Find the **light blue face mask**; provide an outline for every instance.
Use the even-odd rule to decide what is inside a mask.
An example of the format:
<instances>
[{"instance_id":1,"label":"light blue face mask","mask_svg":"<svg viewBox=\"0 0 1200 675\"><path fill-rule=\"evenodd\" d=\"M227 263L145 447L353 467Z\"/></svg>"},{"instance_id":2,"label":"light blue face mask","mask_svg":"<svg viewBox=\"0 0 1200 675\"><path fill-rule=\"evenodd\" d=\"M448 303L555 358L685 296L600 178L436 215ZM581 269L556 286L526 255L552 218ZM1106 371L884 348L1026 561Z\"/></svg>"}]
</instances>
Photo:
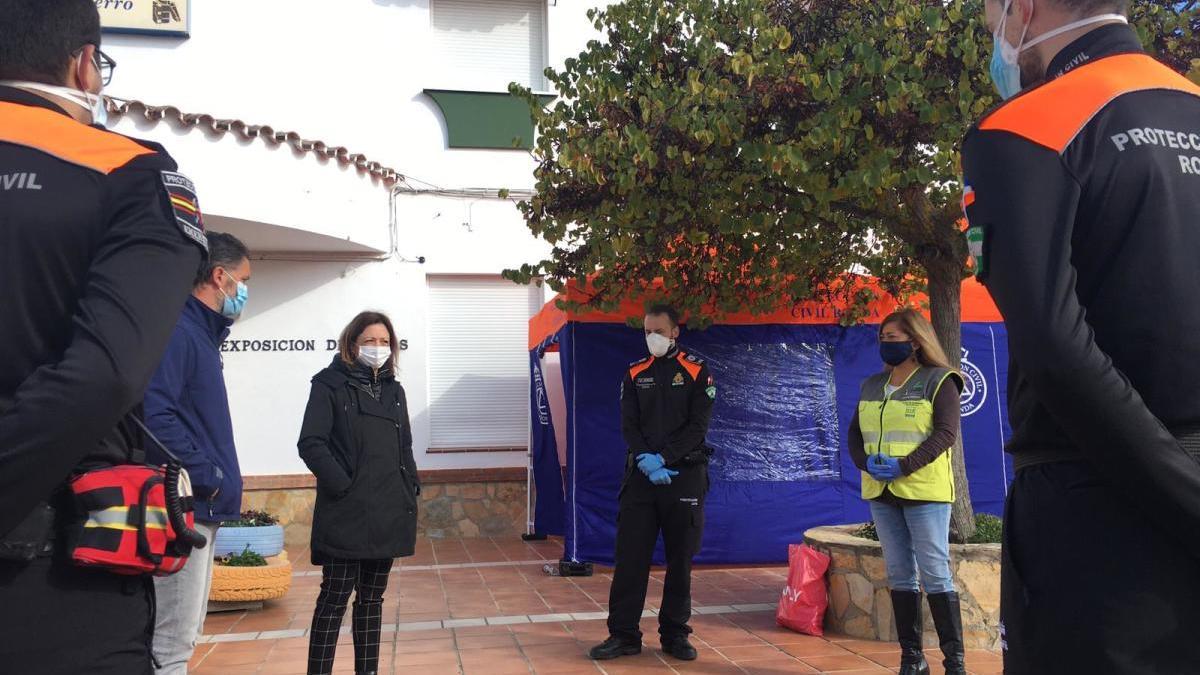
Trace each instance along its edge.
<instances>
[{"instance_id":1,"label":"light blue face mask","mask_svg":"<svg viewBox=\"0 0 1200 675\"><path fill-rule=\"evenodd\" d=\"M1014 47L1008 43L1004 36L1012 0L1005 0L1000 20L993 35L994 40L993 51L990 67L990 74L999 95L1006 100L1015 96L1022 91L1021 73L1019 58L1021 53L1045 41L1072 30L1097 23L1115 21L1129 23L1125 16L1118 14L1106 14L1085 18L1047 32L1025 43L1025 36L1028 30L1028 23L1024 28L1018 46Z\"/></svg>"},{"instance_id":2,"label":"light blue face mask","mask_svg":"<svg viewBox=\"0 0 1200 675\"><path fill-rule=\"evenodd\" d=\"M237 319L242 313L248 299L248 288L244 282L238 280L235 296L231 297L222 290L218 289L224 297L221 312L226 318Z\"/></svg>"}]
</instances>

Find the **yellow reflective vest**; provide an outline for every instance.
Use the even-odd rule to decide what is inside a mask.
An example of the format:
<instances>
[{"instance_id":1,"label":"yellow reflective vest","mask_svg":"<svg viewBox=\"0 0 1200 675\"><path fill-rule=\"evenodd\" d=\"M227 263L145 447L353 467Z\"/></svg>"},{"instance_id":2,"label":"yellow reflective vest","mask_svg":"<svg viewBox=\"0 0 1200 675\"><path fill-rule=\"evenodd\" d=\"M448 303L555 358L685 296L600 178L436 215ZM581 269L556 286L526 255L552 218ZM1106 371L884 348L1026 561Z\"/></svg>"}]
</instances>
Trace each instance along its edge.
<instances>
[{"instance_id":1,"label":"yellow reflective vest","mask_svg":"<svg viewBox=\"0 0 1200 675\"><path fill-rule=\"evenodd\" d=\"M862 385L858 411L859 424L867 456L880 453L899 458L909 455L933 432L933 401L942 385L951 377L959 379L961 388L961 376L949 369L920 367L890 396L885 395L885 385L889 383L890 373L885 371L868 378ZM875 480L867 473L862 473L862 498L870 500L880 496L886 486L892 494L900 498L933 502L954 502L954 491L951 452L947 451L932 462L913 473L886 484Z\"/></svg>"}]
</instances>

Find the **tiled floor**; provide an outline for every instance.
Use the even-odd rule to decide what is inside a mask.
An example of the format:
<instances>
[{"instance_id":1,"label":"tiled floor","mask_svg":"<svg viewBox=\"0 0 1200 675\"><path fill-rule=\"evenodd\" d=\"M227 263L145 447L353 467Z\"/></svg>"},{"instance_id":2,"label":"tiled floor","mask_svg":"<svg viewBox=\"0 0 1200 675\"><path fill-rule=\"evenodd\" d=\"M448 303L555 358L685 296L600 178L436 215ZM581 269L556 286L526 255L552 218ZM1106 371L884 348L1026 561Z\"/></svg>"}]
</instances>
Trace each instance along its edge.
<instances>
[{"instance_id":1,"label":"tiled floor","mask_svg":"<svg viewBox=\"0 0 1200 675\"><path fill-rule=\"evenodd\" d=\"M411 674L607 673L616 674L653 672L698 674L837 673L845 675L894 672L900 658L896 646L829 636L824 639L801 635L776 627L773 610L786 575L785 567L697 568L693 578L693 642L700 652L699 660L686 664L663 655L658 648L654 613L662 588L662 570L654 571L643 626L647 639L642 655L597 664L586 658L587 649L606 638L605 613L611 571L598 568L594 577L554 578L543 573L541 560L558 560L562 551L561 541L527 543L514 539L419 540L417 555L398 562L385 596L383 644L380 673ZM306 670L307 630L321 578L303 549L289 549L296 575L289 596L255 612L210 614L190 671L196 675L303 674ZM977 675L1001 673L1000 656L987 652L968 653L968 668ZM337 656L335 673L354 673L348 611ZM941 658L934 650L929 655L931 662Z\"/></svg>"}]
</instances>

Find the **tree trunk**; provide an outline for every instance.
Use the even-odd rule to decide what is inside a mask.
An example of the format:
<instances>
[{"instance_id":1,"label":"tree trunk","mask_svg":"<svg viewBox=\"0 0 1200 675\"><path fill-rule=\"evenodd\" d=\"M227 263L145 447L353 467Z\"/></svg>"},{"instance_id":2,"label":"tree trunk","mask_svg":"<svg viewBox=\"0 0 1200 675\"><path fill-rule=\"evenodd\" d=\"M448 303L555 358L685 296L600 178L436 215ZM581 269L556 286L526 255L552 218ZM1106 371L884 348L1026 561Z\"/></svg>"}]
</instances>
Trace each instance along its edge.
<instances>
[{"instance_id":1,"label":"tree trunk","mask_svg":"<svg viewBox=\"0 0 1200 675\"><path fill-rule=\"evenodd\" d=\"M954 261L941 259L924 264L928 275L928 288L932 324L936 334L952 365L958 368L961 358L962 339L961 326L961 265ZM953 543L965 543L975 532L975 518L971 501L963 451L961 428L953 448L952 464L955 489L955 501L952 508L950 538Z\"/></svg>"}]
</instances>

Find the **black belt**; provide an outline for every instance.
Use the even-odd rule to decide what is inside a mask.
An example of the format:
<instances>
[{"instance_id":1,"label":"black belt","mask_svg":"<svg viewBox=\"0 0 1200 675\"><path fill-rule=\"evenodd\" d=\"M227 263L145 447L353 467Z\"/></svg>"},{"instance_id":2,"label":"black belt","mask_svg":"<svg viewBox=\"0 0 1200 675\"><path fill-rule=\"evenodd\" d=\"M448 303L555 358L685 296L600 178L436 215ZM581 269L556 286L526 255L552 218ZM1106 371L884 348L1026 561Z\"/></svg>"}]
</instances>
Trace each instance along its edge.
<instances>
[{"instance_id":1,"label":"black belt","mask_svg":"<svg viewBox=\"0 0 1200 675\"><path fill-rule=\"evenodd\" d=\"M1062 447L1044 450L1023 451L1013 455L1014 469L1018 471L1024 468L1054 462L1085 461L1089 458L1079 449L1072 447ZM1170 431L1187 453L1200 463L1200 427L1187 427Z\"/></svg>"}]
</instances>

